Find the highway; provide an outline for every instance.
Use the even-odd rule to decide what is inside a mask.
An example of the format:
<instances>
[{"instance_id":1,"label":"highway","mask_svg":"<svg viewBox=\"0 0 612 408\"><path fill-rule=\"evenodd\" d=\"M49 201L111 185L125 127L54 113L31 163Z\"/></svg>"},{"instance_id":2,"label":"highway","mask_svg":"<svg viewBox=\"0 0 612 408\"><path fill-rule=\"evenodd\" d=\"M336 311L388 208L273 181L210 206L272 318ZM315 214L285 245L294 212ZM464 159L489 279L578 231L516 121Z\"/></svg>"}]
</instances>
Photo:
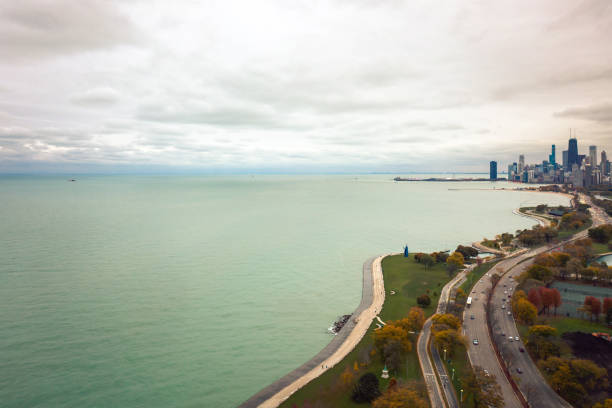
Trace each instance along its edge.
<instances>
[{"instance_id":1,"label":"highway","mask_svg":"<svg viewBox=\"0 0 612 408\"><path fill-rule=\"evenodd\" d=\"M520 352L519 347L523 347L523 343L509 340L509 336L518 337L518 330L512 315L508 315L510 288L514 291L516 285L511 276L518 276L532 262L534 257L541 253L555 249L558 245L537 248L500 262L478 281L472 293L473 303L471 308L466 308L464 312L464 333L469 342L468 355L473 365L480 366L495 376L502 389L502 394L506 407L518 407L522 406L500 364L490 339L485 313L486 297L491 290L490 274L497 273L502 276L491 297L492 312L491 323L495 341L508 369L523 395L532 407L572 407L554 392L542 376L527 352ZM599 208L595 207L590 210L594 226L610 222L610 218ZM583 238L588 234L586 230L572 236L571 240ZM589 198L581 195L581 201L591 204ZM473 339L478 339L479 345L473 345ZM520 368L522 373L516 371Z\"/></svg>"}]
</instances>

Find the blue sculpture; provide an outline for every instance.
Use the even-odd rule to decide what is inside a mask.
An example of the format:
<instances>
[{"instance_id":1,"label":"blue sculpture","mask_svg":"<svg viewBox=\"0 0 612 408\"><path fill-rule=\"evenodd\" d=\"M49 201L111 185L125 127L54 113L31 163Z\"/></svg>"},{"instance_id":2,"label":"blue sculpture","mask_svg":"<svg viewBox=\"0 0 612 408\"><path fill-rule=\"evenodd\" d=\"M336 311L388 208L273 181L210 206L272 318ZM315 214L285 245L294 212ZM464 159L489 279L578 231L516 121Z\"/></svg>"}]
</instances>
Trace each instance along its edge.
<instances>
[{"instance_id":1,"label":"blue sculpture","mask_svg":"<svg viewBox=\"0 0 612 408\"><path fill-rule=\"evenodd\" d=\"M404 248L404 257L408 257L409 255L409 250L407 244Z\"/></svg>"}]
</instances>

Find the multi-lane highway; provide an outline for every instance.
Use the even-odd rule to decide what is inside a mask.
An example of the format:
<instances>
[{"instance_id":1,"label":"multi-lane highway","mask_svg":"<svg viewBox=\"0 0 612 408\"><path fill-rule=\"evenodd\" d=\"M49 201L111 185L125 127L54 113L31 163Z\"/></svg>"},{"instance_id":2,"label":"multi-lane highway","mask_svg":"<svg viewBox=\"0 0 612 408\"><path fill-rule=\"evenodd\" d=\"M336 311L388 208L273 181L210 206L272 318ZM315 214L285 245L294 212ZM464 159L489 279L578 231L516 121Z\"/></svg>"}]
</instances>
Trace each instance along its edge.
<instances>
[{"instance_id":1,"label":"multi-lane highway","mask_svg":"<svg viewBox=\"0 0 612 408\"><path fill-rule=\"evenodd\" d=\"M464 311L464 333L469 342L468 355L473 365L477 365L487 370L490 375L494 375L502 390L502 394L506 407L520 407L522 404L512 387L501 366L491 342L485 310L488 295L492 286L490 274L497 273L502 277L491 295L492 312L491 317L491 326L494 338L505 364L523 396L534 407L572 407L556 394L541 375L526 351L521 353L520 348L524 348L522 343L515 340L519 335L516 325L510 312L509 299L516 285L512 277L520 274L538 254L555 249L559 245L541 247L502 261L478 281L470 295L473 299L472 306ZM610 217L598 207L593 207L590 211L594 226L610 222ZM571 238L572 240L587 237L587 231L582 231ZM591 203L588 197L581 196L581 202ZM478 339L478 346L473 343L474 339Z\"/></svg>"}]
</instances>

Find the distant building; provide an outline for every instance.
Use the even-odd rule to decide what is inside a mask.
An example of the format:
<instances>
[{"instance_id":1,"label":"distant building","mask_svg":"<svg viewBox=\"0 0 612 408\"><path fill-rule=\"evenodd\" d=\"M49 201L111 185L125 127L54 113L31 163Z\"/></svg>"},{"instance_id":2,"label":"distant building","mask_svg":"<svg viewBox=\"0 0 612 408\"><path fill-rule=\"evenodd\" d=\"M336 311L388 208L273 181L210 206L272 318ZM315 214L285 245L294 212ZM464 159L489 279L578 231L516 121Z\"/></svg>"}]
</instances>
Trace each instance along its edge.
<instances>
[{"instance_id":1,"label":"distant building","mask_svg":"<svg viewBox=\"0 0 612 408\"><path fill-rule=\"evenodd\" d=\"M597 147L593 145L591 146L589 146L589 162L593 168L597 166Z\"/></svg>"},{"instance_id":2,"label":"distant building","mask_svg":"<svg viewBox=\"0 0 612 408\"><path fill-rule=\"evenodd\" d=\"M568 144L568 170L573 168L572 166L575 164L579 164L578 159L579 161L578 154L577 139L575 138L570 138Z\"/></svg>"},{"instance_id":3,"label":"distant building","mask_svg":"<svg viewBox=\"0 0 612 408\"><path fill-rule=\"evenodd\" d=\"M556 165L556 159L555 146L553 143L552 148L552 150L550 155L549 156L549 163L553 165L553 166Z\"/></svg>"},{"instance_id":4,"label":"distant building","mask_svg":"<svg viewBox=\"0 0 612 408\"><path fill-rule=\"evenodd\" d=\"M518 169L518 173L521 174L522 174L525 167L525 158L523 154L522 153L519 157Z\"/></svg>"},{"instance_id":5,"label":"distant building","mask_svg":"<svg viewBox=\"0 0 612 408\"><path fill-rule=\"evenodd\" d=\"M609 176L610 174L610 163L607 159L607 155L604 149L601 153L600 171L603 176Z\"/></svg>"},{"instance_id":6,"label":"distant building","mask_svg":"<svg viewBox=\"0 0 612 408\"><path fill-rule=\"evenodd\" d=\"M490 164L490 180L497 180L497 162L495 161L491 161Z\"/></svg>"},{"instance_id":7,"label":"distant building","mask_svg":"<svg viewBox=\"0 0 612 408\"><path fill-rule=\"evenodd\" d=\"M565 171L569 170L568 161L568 150L564 150L562 153L562 164L563 168Z\"/></svg>"}]
</instances>

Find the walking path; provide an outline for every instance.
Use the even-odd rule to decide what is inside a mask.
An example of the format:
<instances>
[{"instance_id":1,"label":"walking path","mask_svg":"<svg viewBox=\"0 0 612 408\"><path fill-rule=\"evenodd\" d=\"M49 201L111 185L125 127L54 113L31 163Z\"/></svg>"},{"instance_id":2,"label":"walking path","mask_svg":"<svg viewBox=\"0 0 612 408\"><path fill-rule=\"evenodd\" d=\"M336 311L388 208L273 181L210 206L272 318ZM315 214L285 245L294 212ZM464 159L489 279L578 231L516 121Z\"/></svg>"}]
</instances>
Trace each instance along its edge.
<instances>
[{"instance_id":1,"label":"walking path","mask_svg":"<svg viewBox=\"0 0 612 408\"><path fill-rule=\"evenodd\" d=\"M363 266L363 286L361 303L353 313L351 317L330 343L320 352L310 360L264 389L239 406L239 408L249 408L253 407L270 408L277 407L290 396L309 382L319 376L342 360L361 340L370 326L373 320L381 310L385 299L385 295L381 261L386 255L368 259Z\"/></svg>"}]
</instances>

